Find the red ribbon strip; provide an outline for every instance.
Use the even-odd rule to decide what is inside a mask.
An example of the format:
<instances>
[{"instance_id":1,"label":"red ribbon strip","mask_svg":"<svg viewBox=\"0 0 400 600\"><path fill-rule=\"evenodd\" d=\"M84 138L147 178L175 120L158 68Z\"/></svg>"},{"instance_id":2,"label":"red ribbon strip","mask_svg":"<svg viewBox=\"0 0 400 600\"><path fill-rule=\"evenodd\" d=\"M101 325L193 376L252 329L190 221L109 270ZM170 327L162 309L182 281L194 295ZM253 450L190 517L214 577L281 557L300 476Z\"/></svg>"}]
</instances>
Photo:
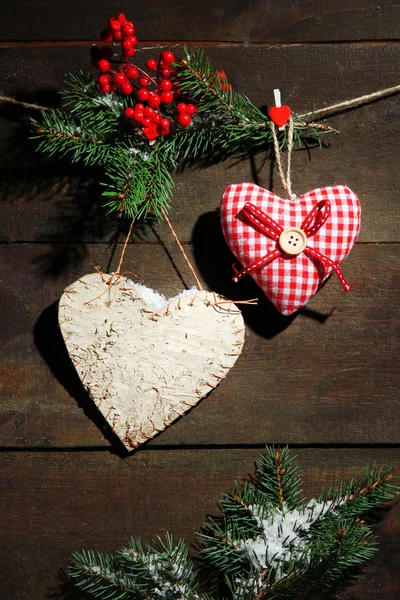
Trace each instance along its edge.
<instances>
[{"instance_id":1,"label":"red ribbon strip","mask_svg":"<svg viewBox=\"0 0 400 600\"><path fill-rule=\"evenodd\" d=\"M278 241L281 234L285 229L267 214L251 203L246 203L241 211L253 226L275 241ZM305 233L308 238L313 236L324 224L331 214L331 205L329 200L325 199L317 203L305 218L300 228ZM320 261L325 268L331 268L337 275L341 284L346 292L350 291L350 286L346 281L342 272L339 267L329 258L308 245L302 251L307 255ZM251 265L239 271L233 266L236 273L232 280L237 283L245 276L254 270L259 269L283 254L280 248L276 248Z\"/></svg>"}]
</instances>

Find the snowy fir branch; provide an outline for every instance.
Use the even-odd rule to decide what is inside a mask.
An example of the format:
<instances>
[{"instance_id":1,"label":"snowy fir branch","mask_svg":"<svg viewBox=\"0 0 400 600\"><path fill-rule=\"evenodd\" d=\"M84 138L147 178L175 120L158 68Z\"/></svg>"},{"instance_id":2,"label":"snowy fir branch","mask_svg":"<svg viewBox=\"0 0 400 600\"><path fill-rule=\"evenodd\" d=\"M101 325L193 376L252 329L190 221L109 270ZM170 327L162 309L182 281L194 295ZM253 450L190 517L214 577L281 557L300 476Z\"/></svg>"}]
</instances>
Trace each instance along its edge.
<instances>
[{"instance_id":1,"label":"snowy fir branch","mask_svg":"<svg viewBox=\"0 0 400 600\"><path fill-rule=\"evenodd\" d=\"M347 484L342 480L332 488L323 492L317 499L308 500L304 498L301 487L301 472L286 448L281 450L269 446L257 463L254 477L241 487L236 483L230 492L222 496L219 504L222 514L217 518L208 518L202 533L197 537L202 546L201 558L214 569L224 587L226 600L276 600L287 598L294 600L315 586L330 586L336 582L344 583L351 570L372 557L376 549L376 541L370 526L366 521L371 510L392 499L398 494L399 488L392 482L391 468L379 469L375 465L365 467L360 477L354 475ZM76 586L93 598L115 600L119 599L176 600L204 600L221 596L218 590L212 589L213 596L207 596L199 592L199 579L183 540L176 543L167 533L164 539L159 538L153 546L132 538L130 545L112 556L90 551L75 553L72 558L71 576Z\"/></svg>"},{"instance_id":2,"label":"snowy fir branch","mask_svg":"<svg viewBox=\"0 0 400 600\"><path fill-rule=\"evenodd\" d=\"M109 29L102 33L103 41L121 43L121 57L114 60L114 49L110 47L92 47L92 64L101 72L96 80L92 74L81 71L69 76L62 94L64 102L63 110L53 109L42 111L40 119L32 119L33 137L38 140L38 150L49 154L65 156L73 162L81 161L89 167L103 165L107 177L103 194L108 210L131 219L144 218L149 212L159 220L170 209L173 186L172 175L180 159L189 160L217 161L235 153L252 153L271 149L272 137L269 117L240 92L233 90L226 73L216 70L202 51L185 48L183 60L176 60L171 52L162 52L159 59L148 59L146 72L133 61L137 39L132 33L134 26L123 14L109 20ZM303 137L313 136L317 139L331 129L323 124L307 123L294 117L294 142L301 145ZM283 151L287 144L285 130L278 133L280 146Z\"/></svg>"},{"instance_id":3,"label":"snowy fir branch","mask_svg":"<svg viewBox=\"0 0 400 600\"><path fill-rule=\"evenodd\" d=\"M129 546L121 550L113 557L96 552L86 552L76 553L72 556L71 577L77 587L94 598L112 600L132 599L171 600L206 600L206 596L198 594L193 564L188 554L187 548L182 540L175 545L173 538L167 534L163 541L160 537L156 548L133 538Z\"/></svg>"}]
</instances>

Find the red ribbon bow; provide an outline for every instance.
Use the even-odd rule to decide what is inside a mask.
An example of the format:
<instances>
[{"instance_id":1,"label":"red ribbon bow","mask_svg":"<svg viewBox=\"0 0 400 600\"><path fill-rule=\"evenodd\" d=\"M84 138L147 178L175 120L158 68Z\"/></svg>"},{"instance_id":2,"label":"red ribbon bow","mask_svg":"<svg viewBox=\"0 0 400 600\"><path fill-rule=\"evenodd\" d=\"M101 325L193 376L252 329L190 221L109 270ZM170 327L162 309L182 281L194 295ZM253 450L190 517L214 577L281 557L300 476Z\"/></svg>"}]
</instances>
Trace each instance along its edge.
<instances>
[{"instance_id":1,"label":"red ribbon bow","mask_svg":"<svg viewBox=\"0 0 400 600\"><path fill-rule=\"evenodd\" d=\"M278 242L284 228L267 214L251 203L246 203L242 210L245 216L251 223L256 228L272 239ZM325 199L317 203L305 218L300 228L307 238L312 237L324 224L329 217L331 212L331 205L329 200ZM329 258L322 254L312 247L306 245L302 251L307 255L320 261L326 269L330 267L337 275L346 293L350 290L350 286L346 281L342 272L339 267ZM280 247L277 247L251 265L239 271L234 267L236 274L233 278L233 281L238 282L246 275L255 270L263 267L278 257L284 254Z\"/></svg>"}]
</instances>

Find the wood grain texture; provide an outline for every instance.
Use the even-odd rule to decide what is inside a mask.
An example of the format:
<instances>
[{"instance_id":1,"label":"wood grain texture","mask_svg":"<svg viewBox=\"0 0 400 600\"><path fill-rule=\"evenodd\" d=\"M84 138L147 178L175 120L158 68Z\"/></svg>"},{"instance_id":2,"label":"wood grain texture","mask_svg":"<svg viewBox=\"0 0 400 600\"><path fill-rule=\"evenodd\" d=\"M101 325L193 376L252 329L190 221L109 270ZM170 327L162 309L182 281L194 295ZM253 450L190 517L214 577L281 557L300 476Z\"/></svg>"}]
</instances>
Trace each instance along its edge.
<instances>
[{"instance_id":1,"label":"wood grain texture","mask_svg":"<svg viewBox=\"0 0 400 600\"><path fill-rule=\"evenodd\" d=\"M167 530L177 538L184 536L189 544L194 541L196 531L200 531L207 513L217 514L216 500L231 488L235 479L242 483L252 471L261 450L142 450L124 461L106 452L44 453L6 453L1 456L2 474L2 490L0 505L2 515L0 572L5 576L2 582L2 595L9 600L42 600L46 598L71 598L61 586L59 568L66 568L71 553L83 548L112 551L128 543L131 535L150 541ZM343 594L328 597L347 600L393 600L400 595L400 552L398 541L400 530L400 506L398 501L375 528L380 544L375 560L367 564L351 586ZM307 497L317 496L323 486L329 486L343 474L349 477L371 459L371 450L292 450L304 472L304 490ZM375 449L372 456L380 465L394 464L396 473L400 467L400 451L393 449L381 450Z\"/></svg>"},{"instance_id":2,"label":"wood grain texture","mask_svg":"<svg viewBox=\"0 0 400 600\"><path fill-rule=\"evenodd\" d=\"M381 0L378 4L372 0L354 0L350 3L343 0L322 3L317 0L301 0L294 3L289 0L226 0L216 3L211 0L205 0L200 3L184 3L174 0L167 4L157 1L148 4L143 0L139 0L132 5L126 2L122 5L127 15L137 26L138 37L142 40L196 40L258 42L319 42L324 41L398 39L399 5L392 0ZM42 0L25 1L14 4L3 2L0 8L0 16L6 25L1 32L1 40L97 40L101 29L106 27L107 19L117 12L115 4L109 0L88 1L81 3L70 0L49 3Z\"/></svg>"},{"instance_id":3,"label":"wood grain texture","mask_svg":"<svg viewBox=\"0 0 400 600\"><path fill-rule=\"evenodd\" d=\"M196 226L194 250L198 270L209 288L234 299L260 298L258 307L243 307L247 333L243 353L232 372L208 398L152 442L156 444L255 444L268 442L297 443L398 443L399 377L397 358L399 343L399 245L356 245L343 267L346 278L357 283L349 294L344 293L337 279L332 278L296 318L285 318L274 310L249 277L238 285L230 282L233 258L223 241L218 222L210 216ZM41 267L52 261L52 247L27 244L0 247L0 275L4 318L0 336L3 352L0 444L4 446L86 446L103 444L101 428L103 422L94 411L69 362L56 321L56 301L65 287L98 264L105 270L110 251L105 245L84 247L85 261L70 266L56 280L44 275ZM164 250L156 245L131 245L128 250L125 266L147 285L171 296L182 290L182 284ZM167 249L183 274L187 273L179 252L171 240Z\"/></svg>"},{"instance_id":4,"label":"wood grain texture","mask_svg":"<svg viewBox=\"0 0 400 600\"><path fill-rule=\"evenodd\" d=\"M8 600L80 599L61 575L71 552L85 547L109 552L127 543L132 534L149 540L165 530L192 543L207 513L216 514L216 498L250 473L263 443L272 442L319 446L294 450L304 471L305 493L311 497L343 474L374 460L400 468L399 421L399 204L398 200L399 134L399 99L398 95L329 119L342 134L323 139L327 147L298 150L293 155L293 189L299 194L321 185L346 184L360 197L363 215L360 239L342 267L347 278L357 284L347 296L333 276L299 316L284 319L260 296L259 307L244 310L247 332L244 353L227 379L193 411L127 459L87 397L69 361L57 324L57 301L66 286L98 265L104 270L115 269L126 229L105 218L100 197L103 174L39 155L29 138L26 110L0 104L0 280L2 324L0 330L0 434L1 458L0 595ZM272 104L274 87L281 88L283 101L299 113L398 84L400 5L394 1L249 0L154 3L139 1L121 6L135 22L141 45L137 63L142 64L165 46L182 56L181 41L201 43L217 68L226 70L234 88L243 91L258 105ZM89 48L117 6L109 1L27 0L18 3L0 2L0 93L49 106L60 106L59 90L68 71L89 70ZM178 232L207 287L235 299L253 298L260 293L249 277L237 286L230 282L233 258L222 239L216 208L226 185L248 180L282 193L262 154L252 162L231 160L208 168L187 168L177 176L171 218ZM393 600L400 597L400 506L397 501L376 529L381 544L375 559L362 570L347 589L331 594L319 593L307 600ZM191 278L166 226L137 225L125 264L143 282L170 296L178 293Z\"/></svg>"},{"instance_id":5,"label":"wood grain texture","mask_svg":"<svg viewBox=\"0 0 400 600\"><path fill-rule=\"evenodd\" d=\"M0 136L0 195L3 216L0 231L0 241L67 241L110 240L116 232L117 223L107 218L101 208L101 186L104 176L101 170L90 171L78 165L71 166L67 160L49 159L35 152L36 146L29 138L25 111L2 105L0 115L2 126ZM258 106L273 102L273 87L281 87L284 101L300 112L391 86L397 82L400 46L391 44L373 47L347 44L343 46L250 47L246 49L225 47L205 48L214 64L226 70L235 88L242 89ZM362 226L359 241L399 241L398 158L400 152L398 129L400 112L397 95L332 118L330 122L342 134L323 137L326 148L314 147L293 152L292 175L294 189L298 195L321 185L346 184L359 196L362 206ZM282 192L276 176L271 175L269 162L261 154L255 162L233 160L207 168L189 168L175 177L176 187L172 202L171 217L180 239L189 241L195 224L201 215L215 209L219 204L223 190L228 184L254 180L262 186ZM0 79L6 92L19 98L54 107L60 100L55 91L63 85L64 73L86 67L89 71L88 48L37 48L0 48ZM156 241L157 237L149 226L141 226L134 229L134 239ZM154 50L145 50L139 62L154 54ZM36 64L42 65L39 85L36 73ZM160 235L165 235L166 227L155 228Z\"/></svg>"}]
</instances>

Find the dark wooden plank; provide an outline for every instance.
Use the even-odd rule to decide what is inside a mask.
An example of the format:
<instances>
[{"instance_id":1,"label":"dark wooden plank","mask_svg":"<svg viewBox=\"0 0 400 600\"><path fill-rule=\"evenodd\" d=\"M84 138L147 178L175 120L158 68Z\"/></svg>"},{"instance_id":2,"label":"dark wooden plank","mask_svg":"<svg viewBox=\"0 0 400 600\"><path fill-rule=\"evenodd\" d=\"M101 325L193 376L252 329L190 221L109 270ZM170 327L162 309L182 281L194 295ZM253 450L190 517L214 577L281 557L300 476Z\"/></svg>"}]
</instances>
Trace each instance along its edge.
<instances>
[{"instance_id":1,"label":"dark wooden plank","mask_svg":"<svg viewBox=\"0 0 400 600\"><path fill-rule=\"evenodd\" d=\"M97 182L104 180L103 172L91 172L58 159L49 160L34 152L36 145L28 143L29 132L26 123L26 114L15 108L2 105L1 109L0 164L1 173L0 192L2 207L1 241L26 241L111 239L116 226L109 222L101 210L101 189ZM226 69L235 87L244 91L259 105L273 102L273 87L280 87L285 101L299 112L373 91L397 83L400 46L332 45L328 46L263 47L237 48L224 47L205 49L217 66ZM398 127L399 113L398 97L394 96L336 117L330 122L341 131L341 135L329 137L329 148L296 151L293 157L293 184L298 195L320 185L346 183L359 195L363 208L362 241L399 241L399 206L397 188L399 145ZM23 99L53 105L57 102L56 90L62 86L65 73L88 65L88 48L42 48L0 48L0 79L6 92ZM190 240L193 227L200 216L216 208L226 184L253 179L254 172L249 161L232 161L205 169L189 169L177 176L171 216L181 239ZM270 187L270 165L260 156L256 164L258 183ZM135 240L156 240L149 226L136 229ZM41 64L41 77L37 77L36 64ZM165 236L166 227L159 227L159 234ZM143 60L154 52L150 50L143 53ZM275 176L275 189L281 192Z\"/></svg>"},{"instance_id":2,"label":"dark wooden plank","mask_svg":"<svg viewBox=\"0 0 400 600\"><path fill-rule=\"evenodd\" d=\"M248 331L243 354L228 377L206 400L157 438L151 444L225 444L277 442L302 443L398 443L399 386L398 357L399 335L399 283L398 272L400 245L356 245L343 267L346 277L358 284L346 295L333 276L297 318L285 318L278 314L265 299L250 278L239 285L230 282L233 259L223 242L217 220L206 217L197 226L194 249L197 267L208 287L235 299L260 298L259 307L244 307ZM0 247L0 275L3 312L1 343L3 353L0 446L84 446L105 444L99 427L103 422L93 410L71 368L57 327L55 302L66 286L98 265L105 271L111 252L105 245L64 249L68 259L80 257L54 279L43 275L42 267L55 260L55 271L63 265L62 247L55 245L55 258L51 247L27 244ZM129 247L125 265L143 281L168 295L175 295L183 285L162 248L156 245L134 245ZM171 240L168 249L182 273L189 273ZM118 257L114 256L112 265L117 266ZM192 281L189 275L186 280L190 286Z\"/></svg>"},{"instance_id":3,"label":"dark wooden plank","mask_svg":"<svg viewBox=\"0 0 400 600\"><path fill-rule=\"evenodd\" d=\"M2 492L0 500L2 518L0 572L4 574L1 593L8 600L41 600L48 597L68 597L61 594L59 568L66 568L71 552L85 548L112 551L128 543L132 534L148 541L167 530L176 537L183 536L190 545L204 522L207 513L217 514L216 500L231 488L235 479L241 482L253 471L253 463L260 453L257 449L243 450L209 450L143 451L124 461L105 452L80 453L6 453L1 456L2 470ZM400 551L398 541L400 533L400 506L398 502L376 528L380 545L374 560L366 565L357 579L339 598L348 600L392 600L400 596ZM293 450L304 470L304 490L307 497L317 496L322 486L329 486L343 474L349 477L366 463L377 460L379 464L394 463L397 473L400 466L400 453L399 449L337 450Z\"/></svg>"},{"instance_id":4,"label":"dark wooden plank","mask_svg":"<svg viewBox=\"0 0 400 600\"><path fill-rule=\"evenodd\" d=\"M150 5L143 0L138 0L133 7L125 3L125 10L128 17L134 21L139 38L143 40L197 40L253 42L287 42L398 39L398 23L400 16L398 5L390 0L381 0L378 5L372 0L354 0L350 3L340 0L333 3L321 3L316 0L303 0L294 4L288 0L276 0L268 2L249 0L232 0L216 3L211 0L205 0L201 3L182 3L175 0L166 5L161 2L154 2ZM39 0L13 4L2 2L0 13L4 26L1 33L1 40L58 40L97 39L100 30L106 26L107 19L116 13L116 5L107 0L77 4L74 0L49 3Z\"/></svg>"}]
</instances>

